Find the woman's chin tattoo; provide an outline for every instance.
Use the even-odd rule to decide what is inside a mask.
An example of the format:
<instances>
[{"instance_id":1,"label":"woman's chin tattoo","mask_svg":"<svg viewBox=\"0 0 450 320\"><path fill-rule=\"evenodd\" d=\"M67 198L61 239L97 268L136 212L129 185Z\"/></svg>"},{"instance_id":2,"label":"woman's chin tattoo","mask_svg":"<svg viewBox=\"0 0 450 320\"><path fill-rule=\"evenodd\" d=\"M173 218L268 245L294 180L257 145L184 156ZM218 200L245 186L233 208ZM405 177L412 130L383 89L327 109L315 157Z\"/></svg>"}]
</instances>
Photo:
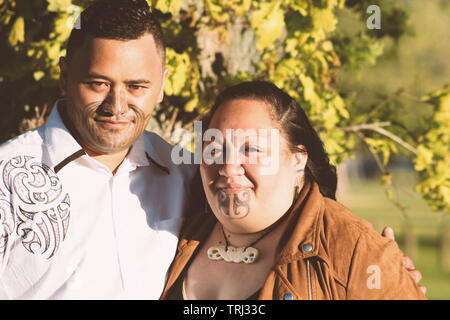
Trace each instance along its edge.
<instances>
[{"instance_id":1,"label":"woman's chin tattoo","mask_svg":"<svg viewBox=\"0 0 450 320\"><path fill-rule=\"evenodd\" d=\"M249 190L244 190L234 194L228 194L220 190L218 196L218 201L220 212L225 216L229 218L238 219L243 218L247 216L250 210L250 203L251 195Z\"/></svg>"}]
</instances>

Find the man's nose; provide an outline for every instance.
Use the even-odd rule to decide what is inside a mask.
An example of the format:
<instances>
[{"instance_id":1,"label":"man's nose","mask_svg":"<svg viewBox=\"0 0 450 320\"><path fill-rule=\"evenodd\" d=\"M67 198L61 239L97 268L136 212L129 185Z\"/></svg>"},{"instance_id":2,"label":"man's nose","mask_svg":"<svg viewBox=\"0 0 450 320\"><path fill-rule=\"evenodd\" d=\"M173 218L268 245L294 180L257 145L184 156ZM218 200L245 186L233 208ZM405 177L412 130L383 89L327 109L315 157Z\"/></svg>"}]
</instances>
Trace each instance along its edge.
<instances>
[{"instance_id":1,"label":"man's nose","mask_svg":"<svg viewBox=\"0 0 450 320\"><path fill-rule=\"evenodd\" d=\"M104 111L112 114L113 115L118 115L123 114L127 112L127 93L125 89L119 86L115 87L112 87L106 99L107 104L106 102L104 109Z\"/></svg>"}]
</instances>

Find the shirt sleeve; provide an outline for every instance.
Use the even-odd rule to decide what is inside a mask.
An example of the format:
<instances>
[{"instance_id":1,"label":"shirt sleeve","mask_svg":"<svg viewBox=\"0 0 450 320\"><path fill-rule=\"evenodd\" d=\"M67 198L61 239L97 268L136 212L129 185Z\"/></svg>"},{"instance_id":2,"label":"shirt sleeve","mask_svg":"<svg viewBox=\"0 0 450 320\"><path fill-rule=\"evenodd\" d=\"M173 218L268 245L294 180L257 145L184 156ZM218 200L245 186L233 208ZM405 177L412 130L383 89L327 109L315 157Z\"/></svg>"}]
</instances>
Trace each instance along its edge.
<instances>
[{"instance_id":1,"label":"shirt sleeve","mask_svg":"<svg viewBox=\"0 0 450 320\"><path fill-rule=\"evenodd\" d=\"M1 278L7 262L10 249L11 245L12 245L15 227L15 217L10 195L7 191L2 181L0 181L0 280Z\"/></svg>"},{"instance_id":2,"label":"shirt sleeve","mask_svg":"<svg viewBox=\"0 0 450 320\"><path fill-rule=\"evenodd\" d=\"M368 300L394 300L427 299L415 283L403 265L403 255L395 241L384 238L373 230L366 232L362 232L356 243L349 270L347 288L347 300L354 300L364 299Z\"/></svg>"}]
</instances>

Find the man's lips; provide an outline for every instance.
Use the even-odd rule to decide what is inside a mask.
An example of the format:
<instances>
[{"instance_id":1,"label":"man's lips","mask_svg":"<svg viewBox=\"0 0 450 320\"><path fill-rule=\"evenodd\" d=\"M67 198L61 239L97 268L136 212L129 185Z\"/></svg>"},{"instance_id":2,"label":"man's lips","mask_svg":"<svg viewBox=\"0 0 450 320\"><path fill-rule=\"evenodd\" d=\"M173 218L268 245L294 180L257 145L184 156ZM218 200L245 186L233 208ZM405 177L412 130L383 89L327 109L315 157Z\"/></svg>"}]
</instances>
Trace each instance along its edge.
<instances>
[{"instance_id":1,"label":"man's lips","mask_svg":"<svg viewBox=\"0 0 450 320\"><path fill-rule=\"evenodd\" d=\"M126 126L130 124L131 121L127 120L116 120L99 118L95 118L94 120L101 125L105 127L112 128L121 128Z\"/></svg>"}]
</instances>

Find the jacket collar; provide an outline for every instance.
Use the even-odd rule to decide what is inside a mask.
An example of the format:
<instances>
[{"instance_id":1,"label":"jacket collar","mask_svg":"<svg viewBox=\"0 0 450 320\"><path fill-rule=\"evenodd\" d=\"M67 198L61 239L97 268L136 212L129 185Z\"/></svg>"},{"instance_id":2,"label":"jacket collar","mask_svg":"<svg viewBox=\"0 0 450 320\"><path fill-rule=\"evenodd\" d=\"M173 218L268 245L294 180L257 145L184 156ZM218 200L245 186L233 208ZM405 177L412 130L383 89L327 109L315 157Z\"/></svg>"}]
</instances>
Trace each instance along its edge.
<instances>
[{"instance_id":1,"label":"jacket collar","mask_svg":"<svg viewBox=\"0 0 450 320\"><path fill-rule=\"evenodd\" d=\"M310 257L318 255L320 242L319 238L322 218L323 214L323 197L316 182L305 182L305 183L297 199L292 208L288 223L288 228L285 233L280 242L280 246L282 249L278 258L278 263L282 265L291 261Z\"/></svg>"},{"instance_id":2,"label":"jacket collar","mask_svg":"<svg viewBox=\"0 0 450 320\"><path fill-rule=\"evenodd\" d=\"M59 112L59 108L64 107L64 103L67 99L58 99L55 103L51 113L44 126L44 139L48 155L48 160L52 167L56 168L58 172L64 165L85 154L84 150L68 130L63 122ZM151 141L145 134L141 134L141 136L136 140L127 156L127 160L134 166L146 166L155 165L162 170L169 174L168 167L161 159L156 148L153 145Z\"/></svg>"}]
</instances>

